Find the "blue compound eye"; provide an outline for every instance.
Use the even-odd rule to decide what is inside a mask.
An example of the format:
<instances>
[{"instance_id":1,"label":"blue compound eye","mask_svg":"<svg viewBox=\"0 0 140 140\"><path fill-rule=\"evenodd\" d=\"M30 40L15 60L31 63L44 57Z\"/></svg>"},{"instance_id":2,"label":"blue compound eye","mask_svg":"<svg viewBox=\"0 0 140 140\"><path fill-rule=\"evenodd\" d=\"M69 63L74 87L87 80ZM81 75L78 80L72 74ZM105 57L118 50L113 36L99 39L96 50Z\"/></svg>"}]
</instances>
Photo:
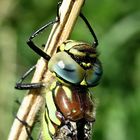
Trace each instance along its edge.
<instances>
[{"instance_id":1,"label":"blue compound eye","mask_svg":"<svg viewBox=\"0 0 140 140\"><path fill-rule=\"evenodd\" d=\"M49 70L55 73L56 73L57 76L63 80L65 80L71 83L76 84L80 83L82 80L85 74L85 70L70 57L70 55L69 55L65 52L59 52L53 56L50 60L48 64Z\"/></svg>"},{"instance_id":2,"label":"blue compound eye","mask_svg":"<svg viewBox=\"0 0 140 140\"><path fill-rule=\"evenodd\" d=\"M86 79L85 77L87 85L90 86L96 86L99 82L101 78L103 71L102 73L102 68L101 64L99 60L96 60L95 64L94 64L92 69L86 71Z\"/></svg>"}]
</instances>

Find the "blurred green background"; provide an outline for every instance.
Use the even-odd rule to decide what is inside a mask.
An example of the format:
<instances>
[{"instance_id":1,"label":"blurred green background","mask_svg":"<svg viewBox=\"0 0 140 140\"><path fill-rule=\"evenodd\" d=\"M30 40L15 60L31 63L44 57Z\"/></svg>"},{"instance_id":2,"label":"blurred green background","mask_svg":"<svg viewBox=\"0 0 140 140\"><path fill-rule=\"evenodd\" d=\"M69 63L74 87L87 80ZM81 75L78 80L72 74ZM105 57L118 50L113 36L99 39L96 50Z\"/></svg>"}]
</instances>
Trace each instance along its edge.
<instances>
[{"instance_id":1,"label":"blurred green background","mask_svg":"<svg viewBox=\"0 0 140 140\"><path fill-rule=\"evenodd\" d=\"M104 74L100 85L93 89L94 95L96 97L97 111L97 116L96 123L94 127L94 131L93 140L140 140L140 63L140 0L86 0L85 4L82 10L85 15L93 26L98 37L99 43L98 49L103 66ZM14 89L15 82L29 67L36 63L36 62L39 57L27 47L26 42L27 39L31 33L47 22L55 18L56 14L56 10L57 0L0 0L0 77L0 136L2 140L6 140L14 118L14 114L16 114L17 106L14 101L18 98L20 101L26 92L27 91L18 91ZM82 20L78 19L76 25L72 34L71 39L81 40L90 42L92 41L92 37ZM39 43L45 43L47 38L47 33L46 35L42 35L37 39Z\"/></svg>"}]
</instances>

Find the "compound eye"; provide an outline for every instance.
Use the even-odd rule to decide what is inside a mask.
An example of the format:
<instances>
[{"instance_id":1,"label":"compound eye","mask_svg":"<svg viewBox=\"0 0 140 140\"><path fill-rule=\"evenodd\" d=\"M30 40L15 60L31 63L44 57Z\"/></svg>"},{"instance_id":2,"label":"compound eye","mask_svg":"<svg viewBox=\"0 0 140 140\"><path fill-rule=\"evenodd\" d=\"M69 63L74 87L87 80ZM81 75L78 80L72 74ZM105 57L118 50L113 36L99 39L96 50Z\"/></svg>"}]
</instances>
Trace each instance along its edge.
<instances>
[{"instance_id":1,"label":"compound eye","mask_svg":"<svg viewBox=\"0 0 140 140\"><path fill-rule=\"evenodd\" d=\"M60 79L70 82L70 83L77 84L81 82L84 76L85 70L70 57L70 55L69 55L65 52L59 52L53 56L50 60L48 64L48 66L49 70L55 73L56 73L56 74Z\"/></svg>"},{"instance_id":2,"label":"compound eye","mask_svg":"<svg viewBox=\"0 0 140 140\"><path fill-rule=\"evenodd\" d=\"M93 68L87 71L86 74L86 82L88 86L96 86L99 82L101 78L103 72L102 71L102 67L100 61L99 62L98 58L93 66Z\"/></svg>"}]
</instances>

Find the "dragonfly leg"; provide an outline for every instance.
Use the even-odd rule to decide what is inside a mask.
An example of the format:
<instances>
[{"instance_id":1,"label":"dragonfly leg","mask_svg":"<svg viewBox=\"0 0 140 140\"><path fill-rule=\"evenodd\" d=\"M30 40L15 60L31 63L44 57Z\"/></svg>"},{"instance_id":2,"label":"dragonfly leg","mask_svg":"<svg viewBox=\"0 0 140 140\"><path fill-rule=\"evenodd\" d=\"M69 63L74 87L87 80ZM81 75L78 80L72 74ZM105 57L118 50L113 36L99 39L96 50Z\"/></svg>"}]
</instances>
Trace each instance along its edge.
<instances>
[{"instance_id":1,"label":"dragonfly leg","mask_svg":"<svg viewBox=\"0 0 140 140\"><path fill-rule=\"evenodd\" d=\"M20 119L16 116L16 119L24 125L27 133L28 137L29 140L33 140L33 136L32 138L30 131L31 127L29 126L27 122Z\"/></svg>"},{"instance_id":2,"label":"dragonfly leg","mask_svg":"<svg viewBox=\"0 0 140 140\"><path fill-rule=\"evenodd\" d=\"M44 85L44 84L40 82L38 83L23 83L23 82L26 78L27 77L28 77L31 72L36 68L36 65L32 66L20 79L17 83L16 82L15 88L21 90L34 89L40 88L45 86Z\"/></svg>"},{"instance_id":3,"label":"dragonfly leg","mask_svg":"<svg viewBox=\"0 0 140 140\"><path fill-rule=\"evenodd\" d=\"M80 16L83 20L87 26L91 33L94 39L93 43L93 47L97 47L98 43L98 40L95 33L87 19L81 12L80 15Z\"/></svg>"},{"instance_id":4,"label":"dragonfly leg","mask_svg":"<svg viewBox=\"0 0 140 140\"><path fill-rule=\"evenodd\" d=\"M49 61L50 57L47 53L46 55L46 52L45 52L36 45L33 41L34 38L46 29L51 25L55 24L55 23L59 22L60 19L59 14L59 8L61 3L62 2L58 3L57 8L57 15L56 19L46 24L40 28L31 35L27 41L28 46L40 56L44 58L45 60Z\"/></svg>"}]
</instances>

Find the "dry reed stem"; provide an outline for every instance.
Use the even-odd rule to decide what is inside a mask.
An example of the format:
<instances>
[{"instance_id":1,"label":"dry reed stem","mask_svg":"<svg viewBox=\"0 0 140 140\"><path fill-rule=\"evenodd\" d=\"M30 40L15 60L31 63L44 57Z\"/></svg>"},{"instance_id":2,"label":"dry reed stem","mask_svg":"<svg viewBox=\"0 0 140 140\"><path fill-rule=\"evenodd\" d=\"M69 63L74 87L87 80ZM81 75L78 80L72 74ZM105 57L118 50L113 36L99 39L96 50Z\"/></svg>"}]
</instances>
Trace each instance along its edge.
<instances>
[{"instance_id":1,"label":"dry reed stem","mask_svg":"<svg viewBox=\"0 0 140 140\"><path fill-rule=\"evenodd\" d=\"M59 10L60 20L61 21L55 24L54 23L52 30L50 34L44 50L48 54L52 56L56 51L58 46L63 42L68 39L76 20L79 15L79 13L84 2L84 0L63 0L62 4ZM30 90L26 96L24 98L17 114L17 117L21 120L23 120L28 123L29 126L32 126L35 120L35 117L38 112L44 103L44 99L41 93L40 94L40 89L36 90ZM53 81L53 77L51 73L48 71L47 70L47 63L43 60L45 59L40 58L37 63L37 67L32 80L32 83L43 81L46 82L48 87L49 87L52 81ZM10 132L8 140L26 140L28 136L24 125L16 119L15 119L12 127Z\"/></svg>"}]
</instances>

